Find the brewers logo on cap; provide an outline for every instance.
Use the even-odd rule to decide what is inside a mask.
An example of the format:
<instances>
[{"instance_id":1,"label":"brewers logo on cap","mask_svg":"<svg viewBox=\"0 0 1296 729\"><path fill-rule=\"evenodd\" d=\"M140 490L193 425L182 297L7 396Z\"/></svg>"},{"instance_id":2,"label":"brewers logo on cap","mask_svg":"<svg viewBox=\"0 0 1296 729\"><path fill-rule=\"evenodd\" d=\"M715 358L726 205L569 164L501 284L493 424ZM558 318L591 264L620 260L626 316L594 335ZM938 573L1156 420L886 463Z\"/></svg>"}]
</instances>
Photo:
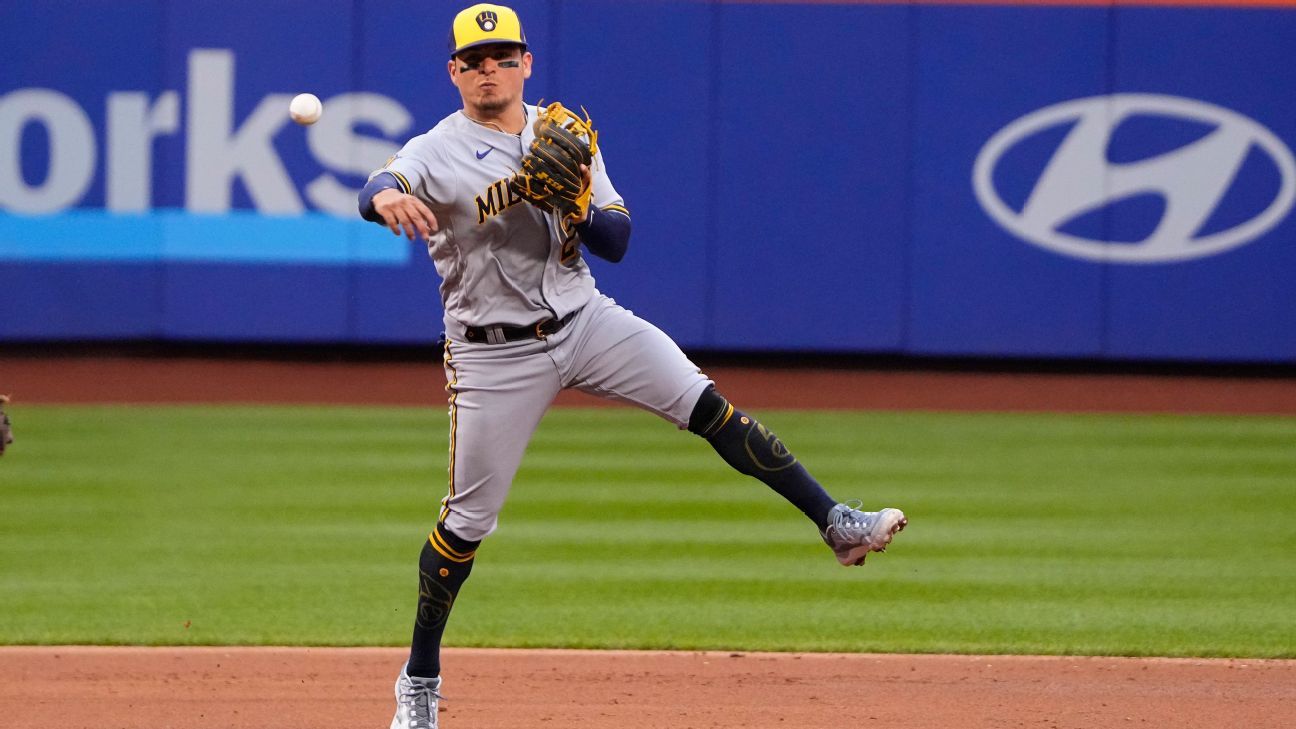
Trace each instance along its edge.
<instances>
[{"instance_id":1,"label":"brewers logo on cap","mask_svg":"<svg viewBox=\"0 0 1296 729\"><path fill-rule=\"evenodd\" d=\"M527 41L516 12L506 6L482 3L466 8L457 14L452 25L449 37L449 48L451 57L471 47L494 43L511 43L526 47Z\"/></svg>"}]
</instances>

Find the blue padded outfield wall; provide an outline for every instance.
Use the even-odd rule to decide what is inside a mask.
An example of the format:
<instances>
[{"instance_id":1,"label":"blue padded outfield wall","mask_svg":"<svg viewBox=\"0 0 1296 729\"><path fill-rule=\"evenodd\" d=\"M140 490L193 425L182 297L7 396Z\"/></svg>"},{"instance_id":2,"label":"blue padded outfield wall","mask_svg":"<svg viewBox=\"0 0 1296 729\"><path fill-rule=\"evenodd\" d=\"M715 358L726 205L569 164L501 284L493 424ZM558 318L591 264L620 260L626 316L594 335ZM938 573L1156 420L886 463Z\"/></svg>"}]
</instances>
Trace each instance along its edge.
<instances>
[{"instance_id":1,"label":"blue padded outfield wall","mask_svg":"<svg viewBox=\"0 0 1296 729\"><path fill-rule=\"evenodd\" d=\"M621 265L592 262L601 289L666 329L687 348L970 356L1296 363L1296 61L1296 8L1104 5L569 1L516 2L537 59L526 97L587 106L597 123L610 172L635 219L631 252ZM0 0L0 348L5 341L84 340L431 343L441 330L436 273L422 248L356 218L355 190L404 141L459 107L446 75L443 37L460 4L422 0L189 0L114 2ZM309 129L289 122L286 103L302 90L322 97L326 115Z\"/></svg>"}]
</instances>

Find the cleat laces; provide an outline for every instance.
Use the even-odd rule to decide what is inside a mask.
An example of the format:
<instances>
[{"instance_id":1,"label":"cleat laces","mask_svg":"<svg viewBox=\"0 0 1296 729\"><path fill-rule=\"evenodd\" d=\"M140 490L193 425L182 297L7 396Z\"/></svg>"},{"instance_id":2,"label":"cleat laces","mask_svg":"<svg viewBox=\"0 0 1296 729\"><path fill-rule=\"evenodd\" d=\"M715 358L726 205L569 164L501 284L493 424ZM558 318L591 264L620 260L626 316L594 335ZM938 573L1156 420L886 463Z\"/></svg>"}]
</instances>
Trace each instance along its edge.
<instances>
[{"instance_id":1,"label":"cleat laces","mask_svg":"<svg viewBox=\"0 0 1296 729\"><path fill-rule=\"evenodd\" d=\"M840 535L848 531L871 529L873 519L877 513L859 511L863 504L858 500L850 500L842 504L848 508L835 512L832 517L831 529Z\"/></svg>"},{"instance_id":2,"label":"cleat laces","mask_svg":"<svg viewBox=\"0 0 1296 729\"><path fill-rule=\"evenodd\" d=\"M846 526L858 526L867 523L867 517L863 520L855 519L855 514L865 518L865 512L860 511L864 503L859 500L850 500L842 503L847 507L847 511L838 512L835 522L839 525Z\"/></svg>"},{"instance_id":3,"label":"cleat laces","mask_svg":"<svg viewBox=\"0 0 1296 729\"><path fill-rule=\"evenodd\" d=\"M445 700L436 688L411 680L402 685L398 700L402 706L408 707L409 717L409 729L431 729L436 726L434 722L436 707L435 701Z\"/></svg>"}]
</instances>

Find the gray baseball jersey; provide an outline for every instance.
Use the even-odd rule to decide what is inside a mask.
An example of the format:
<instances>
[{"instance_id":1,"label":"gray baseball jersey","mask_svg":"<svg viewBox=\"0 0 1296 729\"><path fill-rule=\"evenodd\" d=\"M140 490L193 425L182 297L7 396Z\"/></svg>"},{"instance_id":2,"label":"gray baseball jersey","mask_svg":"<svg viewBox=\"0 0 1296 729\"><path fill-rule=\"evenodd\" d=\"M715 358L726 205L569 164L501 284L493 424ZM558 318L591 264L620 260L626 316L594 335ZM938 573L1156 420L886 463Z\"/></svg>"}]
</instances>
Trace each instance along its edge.
<instances>
[{"instance_id":1,"label":"gray baseball jersey","mask_svg":"<svg viewBox=\"0 0 1296 729\"><path fill-rule=\"evenodd\" d=\"M491 534L531 436L558 392L565 387L639 406L683 428L709 381L665 333L600 293L581 254L579 236L555 218L510 193L507 181L519 168L532 140L536 106L525 106L528 124L518 136L473 122L461 111L448 116L430 131L409 141L381 171L391 172L406 193L417 196L432 209L440 228L427 245L440 277L447 339L444 356L450 418L448 488L439 519L457 536L473 542ZM629 214L607 175L601 153L592 164L593 204L609 214ZM556 318L566 323L552 335L506 340L499 328L530 325ZM472 342L469 328L485 327L493 332Z\"/></svg>"},{"instance_id":2,"label":"gray baseball jersey","mask_svg":"<svg viewBox=\"0 0 1296 729\"><path fill-rule=\"evenodd\" d=\"M405 191L422 199L435 214L440 227L427 244L442 282L441 294L447 318L465 325L527 325L553 317L562 318L588 301L596 285L581 255L576 233L560 223L557 216L544 213L511 193L507 184L535 136L531 125L538 108L526 105L527 123L519 136L471 121L462 111L450 115L426 133L410 140L384 168L399 180ZM607 176L600 151L591 166L594 206L624 210L621 199Z\"/></svg>"}]
</instances>

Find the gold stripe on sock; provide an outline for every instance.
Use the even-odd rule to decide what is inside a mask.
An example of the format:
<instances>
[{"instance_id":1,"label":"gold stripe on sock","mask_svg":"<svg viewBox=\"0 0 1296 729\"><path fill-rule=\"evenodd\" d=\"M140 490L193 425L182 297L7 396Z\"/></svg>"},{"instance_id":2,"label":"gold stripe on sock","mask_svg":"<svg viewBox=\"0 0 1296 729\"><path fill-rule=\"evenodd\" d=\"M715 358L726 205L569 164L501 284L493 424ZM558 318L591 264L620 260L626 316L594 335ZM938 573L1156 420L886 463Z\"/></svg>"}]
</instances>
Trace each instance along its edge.
<instances>
[{"instance_id":1,"label":"gold stripe on sock","mask_svg":"<svg viewBox=\"0 0 1296 729\"><path fill-rule=\"evenodd\" d=\"M464 563L472 560L475 555L475 550L467 553L459 552L450 547L438 530L433 531L429 536L429 540L436 551L449 560L459 563Z\"/></svg>"}]
</instances>

